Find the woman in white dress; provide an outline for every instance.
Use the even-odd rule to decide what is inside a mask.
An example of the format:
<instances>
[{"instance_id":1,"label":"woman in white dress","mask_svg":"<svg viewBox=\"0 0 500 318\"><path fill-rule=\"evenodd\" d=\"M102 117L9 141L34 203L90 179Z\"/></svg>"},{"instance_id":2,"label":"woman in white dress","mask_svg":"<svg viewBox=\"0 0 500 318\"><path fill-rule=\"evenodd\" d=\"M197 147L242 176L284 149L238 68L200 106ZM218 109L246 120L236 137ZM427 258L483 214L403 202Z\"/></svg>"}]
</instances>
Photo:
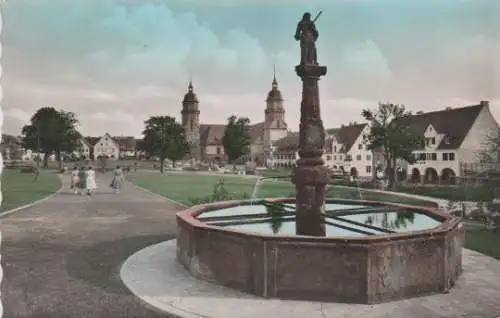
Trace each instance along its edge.
<instances>
[{"instance_id":1,"label":"woman in white dress","mask_svg":"<svg viewBox=\"0 0 500 318\"><path fill-rule=\"evenodd\" d=\"M113 179L110 185L112 189L113 188L115 192L115 193L119 193L123 183L123 177L124 179L122 168L121 170L120 166L116 166L116 170L115 168L114 173Z\"/></svg>"},{"instance_id":2,"label":"woman in white dress","mask_svg":"<svg viewBox=\"0 0 500 318\"><path fill-rule=\"evenodd\" d=\"M92 167L88 167L88 169L86 172L86 185L87 195L90 196L97 188L95 177L95 172Z\"/></svg>"},{"instance_id":3,"label":"woman in white dress","mask_svg":"<svg viewBox=\"0 0 500 318\"><path fill-rule=\"evenodd\" d=\"M77 166L75 166L72 171L71 174L70 184L70 188L73 190L74 194L77 194L78 188L79 176L79 170Z\"/></svg>"}]
</instances>

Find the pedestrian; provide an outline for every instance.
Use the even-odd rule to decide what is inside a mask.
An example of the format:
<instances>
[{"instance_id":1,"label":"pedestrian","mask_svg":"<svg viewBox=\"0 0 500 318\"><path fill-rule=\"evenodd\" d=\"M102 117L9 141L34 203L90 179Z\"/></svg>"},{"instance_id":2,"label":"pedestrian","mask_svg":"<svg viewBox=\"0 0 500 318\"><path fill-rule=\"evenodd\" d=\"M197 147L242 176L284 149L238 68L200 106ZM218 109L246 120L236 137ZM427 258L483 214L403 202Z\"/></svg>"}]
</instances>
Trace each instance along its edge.
<instances>
[{"instance_id":1,"label":"pedestrian","mask_svg":"<svg viewBox=\"0 0 500 318\"><path fill-rule=\"evenodd\" d=\"M78 175L79 175L79 171L77 166L74 166L70 176L70 189L72 189L75 195L76 194L77 194L79 178Z\"/></svg>"},{"instance_id":2,"label":"pedestrian","mask_svg":"<svg viewBox=\"0 0 500 318\"><path fill-rule=\"evenodd\" d=\"M86 172L86 183L87 195L90 196L91 196L92 192L96 190L97 188L95 176L95 172L91 166L89 166Z\"/></svg>"},{"instance_id":3,"label":"pedestrian","mask_svg":"<svg viewBox=\"0 0 500 318\"><path fill-rule=\"evenodd\" d=\"M78 192L81 196L83 194L86 189L86 185L87 177L86 169L83 167L81 167L78 174Z\"/></svg>"},{"instance_id":4,"label":"pedestrian","mask_svg":"<svg viewBox=\"0 0 500 318\"><path fill-rule=\"evenodd\" d=\"M123 172L119 165L115 168L114 172L113 179L110 186L114 189L115 193L119 193L123 182Z\"/></svg>"}]
</instances>

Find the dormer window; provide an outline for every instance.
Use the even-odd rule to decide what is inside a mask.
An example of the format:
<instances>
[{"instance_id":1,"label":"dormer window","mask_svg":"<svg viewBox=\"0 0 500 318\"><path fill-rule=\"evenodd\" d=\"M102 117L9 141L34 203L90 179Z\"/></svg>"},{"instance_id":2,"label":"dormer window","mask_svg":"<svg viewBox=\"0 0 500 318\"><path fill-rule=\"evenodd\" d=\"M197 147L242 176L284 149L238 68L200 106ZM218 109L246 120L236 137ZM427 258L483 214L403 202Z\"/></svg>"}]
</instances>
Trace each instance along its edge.
<instances>
[{"instance_id":1,"label":"dormer window","mask_svg":"<svg viewBox=\"0 0 500 318\"><path fill-rule=\"evenodd\" d=\"M362 150L363 149L363 145L360 143L358 146L358 150Z\"/></svg>"},{"instance_id":2,"label":"dormer window","mask_svg":"<svg viewBox=\"0 0 500 318\"><path fill-rule=\"evenodd\" d=\"M449 136L445 136L444 139L444 144L449 145L451 141L451 140Z\"/></svg>"},{"instance_id":3,"label":"dormer window","mask_svg":"<svg viewBox=\"0 0 500 318\"><path fill-rule=\"evenodd\" d=\"M437 138L433 137L431 139L431 144L434 145L435 145L436 141L436 139Z\"/></svg>"}]
</instances>

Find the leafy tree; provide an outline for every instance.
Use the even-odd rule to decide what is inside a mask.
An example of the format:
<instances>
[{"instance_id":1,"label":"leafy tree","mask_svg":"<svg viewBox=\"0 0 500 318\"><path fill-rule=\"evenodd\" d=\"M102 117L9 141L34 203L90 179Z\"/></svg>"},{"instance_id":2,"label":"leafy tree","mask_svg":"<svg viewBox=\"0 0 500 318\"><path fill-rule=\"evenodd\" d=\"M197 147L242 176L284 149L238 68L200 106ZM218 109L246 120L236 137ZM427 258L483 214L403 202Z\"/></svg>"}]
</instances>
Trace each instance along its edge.
<instances>
[{"instance_id":1,"label":"leafy tree","mask_svg":"<svg viewBox=\"0 0 500 318\"><path fill-rule=\"evenodd\" d=\"M78 148L80 144L81 136L77 129L78 121L74 113L56 109L52 107L42 107L32 117L29 125L24 126L22 130L22 141L23 147L44 154L44 167L48 166L48 158L51 154L55 154L61 169L62 165L62 154L72 152Z\"/></svg>"},{"instance_id":2,"label":"leafy tree","mask_svg":"<svg viewBox=\"0 0 500 318\"><path fill-rule=\"evenodd\" d=\"M500 127L488 135L479 154L479 158L482 163L491 164L496 164L500 163Z\"/></svg>"},{"instance_id":3,"label":"leafy tree","mask_svg":"<svg viewBox=\"0 0 500 318\"><path fill-rule=\"evenodd\" d=\"M406 110L405 106L389 103L380 103L376 112L366 109L362 111L362 116L369 122L370 132L365 137L369 150L378 150L382 151L386 165L386 175L388 178L388 188L393 189L395 184L396 176L396 163L398 159L402 159L410 163L414 163L415 159L412 152L422 144L422 137L415 134L410 125L412 112Z\"/></svg>"},{"instance_id":4,"label":"leafy tree","mask_svg":"<svg viewBox=\"0 0 500 318\"><path fill-rule=\"evenodd\" d=\"M239 118L234 115L228 118L228 123L226 126L222 142L224 149L226 155L230 164L244 155L249 153L250 149L250 145L249 128L248 126L250 122L248 118Z\"/></svg>"},{"instance_id":5,"label":"leafy tree","mask_svg":"<svg viewBox=\"0 0 500 318\"><path fill-rule=\"evenodd\" d=\"M183 127L175 121L175 118L168 116L154 116L145 121L145 128L143 132L144 137L140 146L149 156L158 156L160 160L160 170L162 174L164 171L164 162L166 158L170 159L175 165L175 162L183 158L189 151L189 147Z\"/></svg>"}]
</instances>

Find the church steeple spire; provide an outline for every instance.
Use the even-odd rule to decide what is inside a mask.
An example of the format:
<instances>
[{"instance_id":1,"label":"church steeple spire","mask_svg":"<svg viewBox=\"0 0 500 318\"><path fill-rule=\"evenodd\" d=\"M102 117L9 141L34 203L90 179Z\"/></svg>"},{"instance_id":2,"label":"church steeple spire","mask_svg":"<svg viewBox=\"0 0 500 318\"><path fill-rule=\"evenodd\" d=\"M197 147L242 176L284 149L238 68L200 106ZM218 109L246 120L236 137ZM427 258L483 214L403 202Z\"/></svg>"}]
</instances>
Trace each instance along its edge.
<instances>
[{"instance_id":1,"label":"church steeple spire","mask_svg":"<svg viewBox=\"0 0 500 318\"><path fill-rule=\"evenodd\" d=\"M191 81L190 79L188 86L188 92L192 93L193 91L192 79Z\"/></svg>"},{"instance_id":2,"label":"church steeple spire","mask_svg":"<svg viewBox=\"0 0 500 318\"><path fill-rule=\"evenodd\" d=\"M278 84L276 78L276 66L274 63L273 68L273 75L272 88L277 88Z\"/></svg>"}]
</instances>

